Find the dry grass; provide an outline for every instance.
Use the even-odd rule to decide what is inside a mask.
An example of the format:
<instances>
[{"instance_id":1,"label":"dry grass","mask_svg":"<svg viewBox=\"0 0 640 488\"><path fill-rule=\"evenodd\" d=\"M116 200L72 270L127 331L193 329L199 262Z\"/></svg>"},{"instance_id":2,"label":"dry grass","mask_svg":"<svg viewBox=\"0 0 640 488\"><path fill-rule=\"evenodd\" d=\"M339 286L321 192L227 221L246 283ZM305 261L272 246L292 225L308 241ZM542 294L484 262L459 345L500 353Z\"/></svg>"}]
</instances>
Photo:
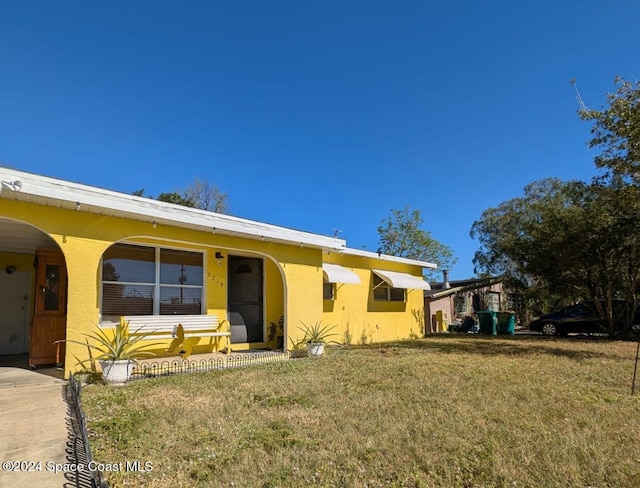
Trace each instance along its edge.
<instances>
[{"instance_id":1,"label":"dry grass","mask_svg":"<svg viewBox=\"0 0 640 488\"><path fill-rule=\"evenodd\" d=\"M124 472L106 476L112 486L184 487L199 486L268 487L318 486L353 487L567 487L640 487L640 397L629 395L636 344L593 340L526 338L486 338L471 336L436 336L421 340L373 347L333 349L321 360L302 359L277 364L139 382L122 388L86 387L83 399L93 437L93 455L102 462L152 461L154 470L146 473Z\"/></svg>"}]
</instances>

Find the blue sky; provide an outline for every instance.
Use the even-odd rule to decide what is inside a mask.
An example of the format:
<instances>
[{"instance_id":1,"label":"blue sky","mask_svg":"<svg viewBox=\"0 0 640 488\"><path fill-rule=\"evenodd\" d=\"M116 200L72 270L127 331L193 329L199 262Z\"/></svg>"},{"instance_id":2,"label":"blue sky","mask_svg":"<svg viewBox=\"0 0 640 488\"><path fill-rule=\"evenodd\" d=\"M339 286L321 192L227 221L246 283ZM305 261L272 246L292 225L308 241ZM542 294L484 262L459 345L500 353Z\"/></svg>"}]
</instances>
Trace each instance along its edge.
<instances>
[{"instance_id":1,"label":"blue sky","mask_svg":"<svg viewBox=\"0 0 640 488\"><path fill-rule=\"evenodd\" d=\"M577 118L578 103L571 80L575 79L586 104L593 108L602 106L616 74L631 78L639 75L638 35L639 1L436 2L420 1L224 1L126 1L0 1L0 164L31 172L126 192L144 187L149 194L183 189L198 176L216 184L230 196L230 214L327 235L339 228L351 248L378 249L377 225L395 208L421 209L427 231L452 248L459 259L450 276L455 280L473 275L472 257L479 244L469 238L470 227L486 208L520 195L526 183L547 177L590 179L596 173L588 147L589 125Z\"/></svg>"}]
</instances>

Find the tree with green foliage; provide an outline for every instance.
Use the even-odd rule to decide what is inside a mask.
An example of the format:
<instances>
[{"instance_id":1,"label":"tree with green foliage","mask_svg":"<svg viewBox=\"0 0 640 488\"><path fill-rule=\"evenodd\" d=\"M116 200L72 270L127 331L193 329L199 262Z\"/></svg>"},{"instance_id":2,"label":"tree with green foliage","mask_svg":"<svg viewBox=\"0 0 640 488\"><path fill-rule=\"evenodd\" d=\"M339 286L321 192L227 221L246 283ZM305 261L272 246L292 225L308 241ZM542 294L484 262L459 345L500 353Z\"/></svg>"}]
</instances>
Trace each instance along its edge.
<instances>
[{"instance_id":1,"label":"tree with green foliage","mask_svg":"<svg viewBox=\"0 0 640 488\"><path fill-rule=\"evenodd\" d=\"M475 254L474 261L477 271L492 276L502 276L510 287L527 290L530 295L542 301L544 305L556 306L554 295L565 296L571 301L582 294L574 289L575 282L566 278L555 280L549 275L562 272L564 266L558 266L558 261L567 249L564 240L568 234L569 226L573 223L570 185L554 178L528 184L525 188L523 197L512 199L502 203L498 207L485 210L480 219L473 223L470 237L479 239L481 247ZM574 182L575 191L579 191L579 182Z\"/></svg>"},{"instance_id":2,"label":"tree with green foliage","mask_svg":"<svg viewBox=\"0 0 640 488\"><path fill-rule=\"evenodd\" d=\"M479 238L481 248L475 253L474 264L487 273L501 275L510 286L525 289L528 297L536 299L541 309L552 308L582 300L593 300L601 317L612 332L622 323L627 333L637 304L636 295L640 281L640 222L636 217L640 208L640 195L635 187L614 188L577 181L563 182L557 179L547 179L527 185L524 196L506 201L497 207L485 210L480 219L473 224L470 236ZM623 299L630 305L622 312L624 316L616 315L615 299Z\"/></svg>"},{"instance_id":3,"label":"tree with green foliage","mask_svg":"<svg viewBox=\"0 0 640 488\"><path fill-rule=\"evenodd\" d=\"M193 208L220 213L226 213L228 210L228 197L226 193L221 192L217 186L197 177L190 186L184 191L164 192L158 195L157 200ZM134 190L132 194L138 196L154 198L145 194L145 188Z\"/></svg>"},{"instance_id":4,"label":"tree with green foliage","mask_svg":"<svg viewBox=\"0 0 640 488\"><path fill-rule=\"evenodd\" d=\"M626 80L618 75L614 80L615 90L607 95L607 106L597 110L588 109L584 104L578 112L583 120L593 122L591 130L592 137L588 147L602 151L594 157L595 166L605 170L604 178L596 179L595 185L601 186L606 197L607 209L611 210L607 217L616 223L612 231L620 247L617 251L623 259L621 274L622 294L634 308L627 311L627 318L631 319L638 304L640 285L637 274L639 265L637 254L640 243L640 231L637 224L640 207L640 82Z\"/></svg>"},{"instance_id":5,"label":"tree with green foliage","mask_svg":"<svg viewBox=\"0 0 640 488\"><path fill-rule=\"evenodd\" d=\"M197 208L195 202L184 193L172 192L163 192L158 195L157 200L193 208Z\"/></svg>"},{"instance_id":6,"label":"tree with green foliage","mask_svg":"<svg viewBox=\"0 0 640 488\"><path fill-rule=\"evenodd\" d=\"M612 331L623 325L623 334L628 334L638 302L640 287L640 162L640 85L616 78L617 91L608 97L609 107L592 111L584 106L578 111L581 118L594 122L589 147L603 149L595 158L596 166L606 171L604 177L597 178L590 184L579 181L562 182L556 179L548 179L526 185L524 196L507 201L494 208L487 209L472 226L471 235L479 239L481 245L473 261L482 271L492 274L502 274L510 284L526 288L529 295L535 297L542 307L589 299L594 301L601 317ZM616 310L615 303L620 298L626 305L622 312Z\"/></svg>"},{"instance_id":7,"label":"tree with green foliage","mask_svg":"<svg viewBox=\"0 0 640 488\"><path fill-rule=\"evenodd\" d=\"M434 239L428 231L421 229L424 223L420 210L410 210L408 206L401 210L392 209L390 217L383 219L377 230L379 235L379 252L395 256L431 262L437 264L440 269L450 270L457 260L452 250L447 246ZM424 274L430 278L435 277L435 272L428 271Z\"/></svg>"},{"instance_id":8,"label":"tree with green foliage","mask_svg":"<svg viewBox=\"0 0 640 488\"><path fill-rule=\"evenodd\" d=\"M589 143L589 148L600 148L602 152L594 158L596 167L605 169L609 177L621 177L632 184L640 185L640 84L637 80L633 82L628 81L621 77L616 77L614 83L617 89L607 96L608 106L598 110L588 109L584 104L578 113L583 120L594 122L591 131L593 137Z\"/></svg>"}]
</instances>

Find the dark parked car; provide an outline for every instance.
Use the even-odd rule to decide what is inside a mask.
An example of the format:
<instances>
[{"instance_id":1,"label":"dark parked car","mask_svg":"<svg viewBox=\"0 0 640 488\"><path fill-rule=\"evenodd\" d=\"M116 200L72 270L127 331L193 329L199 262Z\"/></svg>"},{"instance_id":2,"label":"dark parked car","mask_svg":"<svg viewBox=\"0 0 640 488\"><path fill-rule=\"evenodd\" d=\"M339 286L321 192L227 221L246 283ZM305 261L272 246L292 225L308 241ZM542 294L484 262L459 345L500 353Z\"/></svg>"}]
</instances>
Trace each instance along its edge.
<instances>
[{"instance_id":1,"label":"dark parked car","mask_svg":"<svg viewBox=\"0 0 640 488\"><path fill-rule=\"evenodd\" d=\"M529 325L529 330L538 331L547 336L558 335L566 335L570 333L606 333L602 323L593 307L581 303L566 307L558 311L542 315L534 318Z\"/></svg>"}]
</instances>

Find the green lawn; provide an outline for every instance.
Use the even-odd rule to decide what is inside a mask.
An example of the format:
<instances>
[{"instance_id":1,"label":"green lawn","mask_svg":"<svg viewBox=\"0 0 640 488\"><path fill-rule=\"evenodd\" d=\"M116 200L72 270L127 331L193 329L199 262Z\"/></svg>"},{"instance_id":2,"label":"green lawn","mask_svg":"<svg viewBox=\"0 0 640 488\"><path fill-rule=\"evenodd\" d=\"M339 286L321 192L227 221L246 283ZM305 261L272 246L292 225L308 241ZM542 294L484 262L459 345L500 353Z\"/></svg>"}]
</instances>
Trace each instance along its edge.
<instances>
[{"instance_id":1,"label":"green lawn","mask_svg":"<svg viewBox=\"0 0 640 488\"><path fill-rule=\"evenodd\" d=\"M151 461L153 471L106 474L110 486L181 487L287 487L310 486L359 487L640 487L640 395L630 396L635 344L588 339L547 339L540 337L495 338L441 335L415 341L378 346L331 349L323 359L300 359L248 368L139 381L122 387L87 386L83 391L83 403L89 422L94 458L105 463Z\"/></svg>"}]
</instances>

